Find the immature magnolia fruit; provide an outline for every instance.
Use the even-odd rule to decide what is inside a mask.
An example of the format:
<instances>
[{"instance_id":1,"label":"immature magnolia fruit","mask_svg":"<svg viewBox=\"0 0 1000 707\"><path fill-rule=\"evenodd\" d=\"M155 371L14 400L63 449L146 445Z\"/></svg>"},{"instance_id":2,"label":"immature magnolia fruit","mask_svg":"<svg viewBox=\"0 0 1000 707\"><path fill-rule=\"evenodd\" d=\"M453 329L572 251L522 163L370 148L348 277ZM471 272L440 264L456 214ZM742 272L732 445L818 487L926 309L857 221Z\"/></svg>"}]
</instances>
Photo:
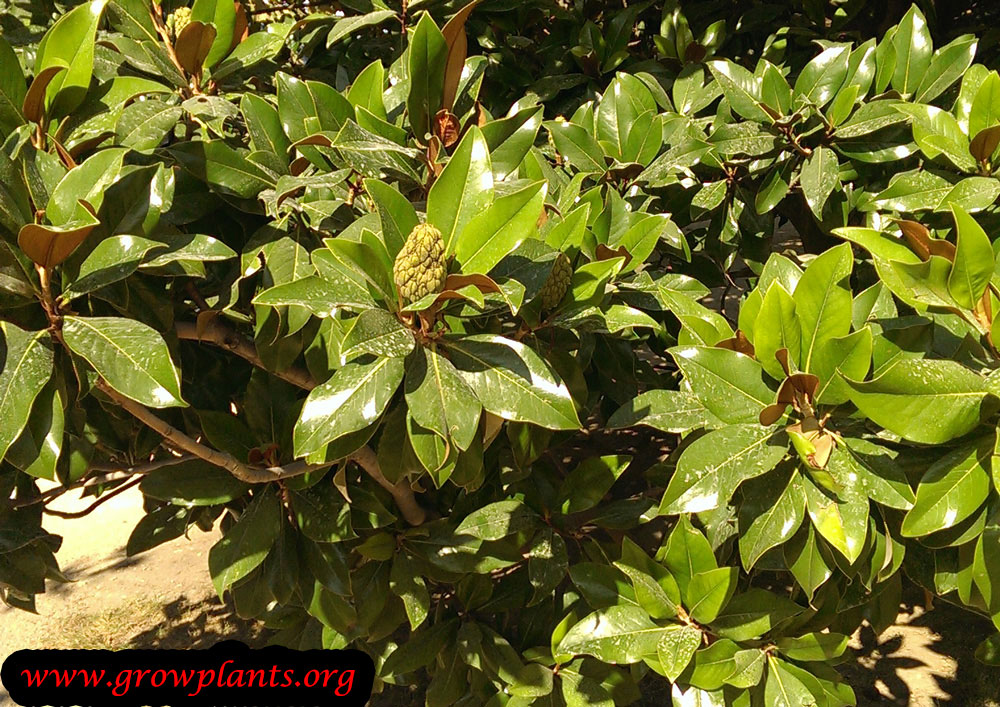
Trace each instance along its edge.
<instances>
[{"instance_id":1,"label":"immature magnolia fruit","mask_svg":"<svg viewBox=\"0 0 1000 707\"><path fill-rule=\"evenodd\" d=\"M180 7L169 14L166 22L167 28L173 38L178 37L185 27L190 23L191 19L192 11L190 7Z\"/></svg>"},{"instance_id":2,"label":"immature magnolia fruit","mask_svg":"<svg viewBox=\"0 0 1000 707\"><path fill-rule=\"evenodd\" d=\"M439 229L427 224L418 224L411 232L395 260L393 270L394 279L401 297L406 303L415 302L430 294L440 292L443 288L447 274L443 240Z\"/></svg>"},{"instance_id":3,"label":"immature magnolia fruit","mask_svg":"<svg viewBox=\"0 0 1000 707\"><path fill-rule=\"evenodd\" d=\"M569 258L565 253L560 253L554 262L552 271L540 291L539 295L543 310L551 310L558 306L569 286L573 275L573 268Z\"/></svg>"}]
</instances>

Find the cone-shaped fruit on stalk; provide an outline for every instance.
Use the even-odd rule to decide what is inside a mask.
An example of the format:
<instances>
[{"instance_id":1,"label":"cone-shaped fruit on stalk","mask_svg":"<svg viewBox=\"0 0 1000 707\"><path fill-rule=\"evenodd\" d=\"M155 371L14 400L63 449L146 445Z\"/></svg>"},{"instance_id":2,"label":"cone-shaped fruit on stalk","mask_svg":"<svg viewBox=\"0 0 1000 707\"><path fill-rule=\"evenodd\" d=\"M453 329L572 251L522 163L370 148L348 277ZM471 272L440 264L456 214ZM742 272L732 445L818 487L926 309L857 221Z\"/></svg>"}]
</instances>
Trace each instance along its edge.
<instances>
[{"instance_id":1,"label":"cone-shaped fruit on stalk","mask_svg":"<svg viewBox=\"0 0 1000 707\"><path fill-rule=\"evenodd\" d=\"M430 294L439 292L443 289L447 273L444 245L440 231L433 226L426 224L418 224L411 232L395 260L393 268L393 276L401 299L407 304L417 301Z\"/></svg>"},{"instance_id":2,"label":"cone-shaped fruit on stalk","mask_svg":"<svg viewBox=\"0 0 1000 707\"><path fill-rule=\"evenodd\" d=\"M553 265L552 271L540 291L539 295L543 310L547 311L556 308L561 301L569 287L573 273L572 263L566 253L560 253Z\"/></svg>"},{"instance_id":3,"label":"cone-shaped fruit on stalk","mask_svg":"<svg viewBox=\"0 0 1000 707\"><path fill-rule=\"evenodd\" d=\"M190 7L180 7L169 14L166 21L167 28L172 38L176 39L191 20L192 11Z\"/></svg>"}]
</instances>

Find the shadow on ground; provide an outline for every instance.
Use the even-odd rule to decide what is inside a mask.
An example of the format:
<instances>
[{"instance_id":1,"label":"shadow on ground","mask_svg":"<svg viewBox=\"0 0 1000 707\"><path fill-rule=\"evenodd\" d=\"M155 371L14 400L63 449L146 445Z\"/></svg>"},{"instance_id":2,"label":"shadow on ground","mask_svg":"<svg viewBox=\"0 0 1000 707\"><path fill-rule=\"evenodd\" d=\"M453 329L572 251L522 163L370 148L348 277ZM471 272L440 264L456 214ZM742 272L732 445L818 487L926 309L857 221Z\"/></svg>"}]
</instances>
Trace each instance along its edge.
<instances>
[{"instance_id":1,"label":"shadow on ground","mask_svg":"<svg viewBox=\"0 0 1000 707\"><path fill-rule=\"evenodd\" d=\"M859 707L890 705L913 707L1000 707L1000 669L981 664L974 657L975 647L995 630L988 619L941 600L936 600L931 611L925 609L921 590L911 586L906 591L897 624L878 637L867 624L854 638L854 661L840 665L840 670L855 691Z\"/></svg>"},{"instance_id":2,"label":"shadow on ground","mask_svg":"<svg viewBox=\"0 0 1000 707\"><path fill-rule=\"evenodd\" d=\"M252 647L261 647L266 643L263 630L254 622L241 619L236 615L232 607L221 603L214 597L191 602L185 595L159 608L163 617L158 623L135 633L127 639L127 648L183 649L206 649L223 640L239 640Z\"/></svg>"}]
</instances>

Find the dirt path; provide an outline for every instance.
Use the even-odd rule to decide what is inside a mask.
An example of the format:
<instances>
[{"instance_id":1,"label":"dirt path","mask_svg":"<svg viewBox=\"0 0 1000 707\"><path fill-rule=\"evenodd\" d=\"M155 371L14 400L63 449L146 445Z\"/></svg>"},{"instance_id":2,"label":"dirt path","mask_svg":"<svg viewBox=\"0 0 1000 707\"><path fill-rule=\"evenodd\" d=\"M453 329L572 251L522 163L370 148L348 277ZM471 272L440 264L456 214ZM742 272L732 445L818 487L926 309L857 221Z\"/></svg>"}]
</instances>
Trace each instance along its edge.
<instances>
[{"instance_id":1,"label":"dirt path","mask_svg":"<svg viewBox=\"0 0 1000 707\"><path fill-rule=\"evenodd\" d=\"M57 558L66 575L77 581L66 585L50 584L51 590L38 598L38 616L0 606L0 661L20 648L46 648L205 647L225 638L252 639L256 634L254 627L235 618L216 597L207 572L206 555L219 535L193 530L190 540L173 541L132 559L125 558L125 546L131 530L142 516L142 496L134 490L115 498L84 519L64 520L48 515L45 527L65 539ZM859 706L899 705L913 707L1000 707L1000 670L978 665L971 655L977 643L991 631L990 624L940 601L932 614L924 612L920 591L907 594L897 624L877 638L869 629L858 632L852 643L858 659L840 667L856 690ZM80 510L93 501L68 494L55 506L64 511ZM0 685L0 707L14 704Z\"/></svg>"},{"instance_id":2,"label":"dirt path","mask_svg":"<svg viewBox=\"0 0 1000 707\"><path fill-rule=\"evenodd\" d=\"M64 573L75 582L63 585L48 582L49 591L37 599L37 616L0 605L0 662L14 651L25 648L122 648L134 645L175 647L211 645L225 636L234 636L247 629L246 625L232 618L216 597L209 578L205 557L218 535L193 529L190 541L173 541L132 559L125 557L125 546L132 529L143 515L141 494L136 488L109 501L84 519L66 520L47 515L45 528L63 537L63 545L57 556ZM69 493L52 506L64 511L79 511L93 502L93 497L83 500ZM14 704L0 685L0 707Z\"/></svg>"}]
</instances>

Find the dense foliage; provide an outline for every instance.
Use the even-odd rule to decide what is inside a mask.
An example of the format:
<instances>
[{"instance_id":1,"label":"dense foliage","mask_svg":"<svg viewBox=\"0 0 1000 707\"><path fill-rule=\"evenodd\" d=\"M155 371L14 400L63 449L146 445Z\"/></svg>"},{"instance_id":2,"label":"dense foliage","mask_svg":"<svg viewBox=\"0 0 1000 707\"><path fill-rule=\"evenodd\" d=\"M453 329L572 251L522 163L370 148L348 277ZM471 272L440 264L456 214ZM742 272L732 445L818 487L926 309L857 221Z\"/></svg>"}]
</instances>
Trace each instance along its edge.
<instances>
[{"instance_id":1,"label":"dense foliage","mask_svg":"<svg viewBox=\"0 0 1000 707\"><path fill-rule=\"evenodd\" d=\"M1000 77L976 41L997 29L971 27L962 2L906 7L862 1L631 3L487 0L463 6L430 0L308 3L106 0L72 4L7 0L0 28L0 599L28 611L58 571L58 539L41 528L48 501L81 486L98 503L138 484L148 511L128 542L131 555L219 522L225 534L206 559L217 591L291 647L361 647L376 659L380 689L417 684L427 705L628 704L665 685L677 705L852 705L856 699L834 669L863 620L879 630L895 621L904 574L932 592L1000 622L1000 272L999 265ZM984 641L976 655L998 663L1000 634Z\"/></svg>"}]
</instances>

